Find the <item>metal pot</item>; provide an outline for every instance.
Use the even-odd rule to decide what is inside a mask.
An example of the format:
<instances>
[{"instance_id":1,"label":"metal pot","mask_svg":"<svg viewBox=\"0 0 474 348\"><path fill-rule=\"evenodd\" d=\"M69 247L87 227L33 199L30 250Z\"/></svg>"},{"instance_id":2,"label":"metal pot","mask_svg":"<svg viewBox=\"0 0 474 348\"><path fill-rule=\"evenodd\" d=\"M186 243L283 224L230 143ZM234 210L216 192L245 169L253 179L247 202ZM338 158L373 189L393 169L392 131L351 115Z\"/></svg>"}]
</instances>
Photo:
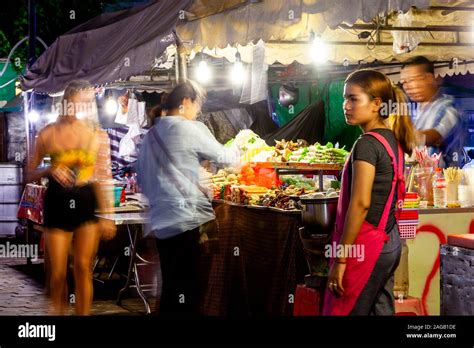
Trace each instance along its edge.
<instances>
[{"instance_id":1,"label":"metal pot","mask_svg":"<svg viewBox=\"0 0 474 348\"><path fill-rule=\"evenodd\" d=\"M335 224L338 200L338 197L333 197L329 198L301 198L302 210L302 216L303 224L309 234L331 234Z\"/></svg>"}]
</instances>

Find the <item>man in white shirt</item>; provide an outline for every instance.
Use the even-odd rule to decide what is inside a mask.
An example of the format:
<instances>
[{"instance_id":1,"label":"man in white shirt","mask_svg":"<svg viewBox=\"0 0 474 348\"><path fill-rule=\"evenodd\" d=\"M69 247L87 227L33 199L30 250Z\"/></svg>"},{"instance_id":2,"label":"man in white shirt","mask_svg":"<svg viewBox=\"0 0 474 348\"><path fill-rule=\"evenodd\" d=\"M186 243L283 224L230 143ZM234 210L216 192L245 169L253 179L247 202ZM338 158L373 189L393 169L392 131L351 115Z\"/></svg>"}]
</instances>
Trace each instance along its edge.
<instances>
[{"instance_id":1,"label":"man in white shirt","mask_svg":"<svg viewBox=\"0 0 474 348\"><path fill-rule=\"evenodd\" d=\"M429 147L430 153L442 152L443 156L440 162L440 167L447 167L451 166L462 167L466 161L466 155L463 148L464 136L464 129L462 115L460 115L454 106L453 98L441 93L437 79L435 77L433 63L424 57L420 56L411 59L404 64L401 71L401 80L404 89L410 99L417 104L417 109L414 121L414 125L417 130L416 136L419 143L424 139L424 143Z\"/></svg>"}]
</instances>

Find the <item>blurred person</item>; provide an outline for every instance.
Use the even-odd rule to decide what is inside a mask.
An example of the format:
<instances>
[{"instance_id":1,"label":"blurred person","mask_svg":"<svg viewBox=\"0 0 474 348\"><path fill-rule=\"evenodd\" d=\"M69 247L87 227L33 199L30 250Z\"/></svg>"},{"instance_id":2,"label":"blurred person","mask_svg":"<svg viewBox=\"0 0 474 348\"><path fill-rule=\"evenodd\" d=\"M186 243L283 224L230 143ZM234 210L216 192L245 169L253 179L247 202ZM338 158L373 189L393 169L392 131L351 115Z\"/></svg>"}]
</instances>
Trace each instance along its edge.
<instances>
[{"instance_id":1,"label":"blurred person","mask_svg":"<svg viewBox=\"0 0 474 348\"><path fill-rule=\"evenodd\" d=\"M324 315L394 315L394 273L399 263L401 255L401 242L395 214L397 200L404 198L404 153L411 154L414 143L414 135L410 117L403 113L404 108L399 107L396 115L390 119L391 123L389 128L389 111L383 106L404 103L404 93L392 85L390 80L383 74L374 70L360 70L352 73L346 78L344 88L344 113L347 124L360 126L364 133L356 142L344 167L335 227L332 238L332 248L341 249L343 253L332 250L328 280L328 288L325 295Z\"/></svg>"},{"instance_id":2,"label":"blurred person","mask_svg":"<svg viewBox=\"0 0 474 348\"><path fill-rule=\"evenodd\" d=\"M46 229L45 241L49 260L48 279L54 314L63 316L67 308L67 272L69 251L73 243L75 291L75 311L77 315L90 315L93 298L92 268L101 234L105 240L112 238L116 230L113 222L96 218L96 211L111 207L111 201L101 184L111 179L110 158L110 150L107 133L98 128L98 120L93 118L97 111L93 87L87 81L78 80L70 83L65 90L59 116L55 122L48 125L39 132L32 155L27 168L28 181L36 181L43 177L47 177L49 181L44 200L44 225ZM44 157L50 155L52 165L46 169L38 168Z\"/></svg>"},{"instance_id":3,"label":"blurred person","mask_svg":"<svg viewBox=\"0 0 474 348\"><path fill-rule=\"evenodd\" d=\"M445 94L441 93L439 83L434 74L434 68L433 63L423 56L417 56L404 63L401 70L400 77L403 88L412 101L418 103L417 109L414 121L414 125L417 130L416 135L417 143L422 146L426 144L429 148L431 154L442 152L443 155L440 161L440 167L448 167L450 166L461 167L466 163L466 154L463 148L464 136L464 127L462 117L458 112L454 106L453 98Z\"/></svg>"},{"instance_id":4,"label":"blurred person","mask_svg":"<svg viewBox=\"0 0 474 348\"><path fill-rule=\"evenodd\" d=\"M161 117L155 118L155 124L146 135L140 150L138 162L138 180L141 191L148 197L150 204L150 223L149 228L156 238L161 267L162 281L162 290L158 314L163 315L198 315L200 295L198 266L200 254L200 227L216 219L209 195L209 190L201 163L206 160L222 163L233 163L237 160L215 138L210 131L203 123L196 121L205 97L203 90L193 82L189 81L177 85L162 104Z\"/></svg>"}]
</instances>

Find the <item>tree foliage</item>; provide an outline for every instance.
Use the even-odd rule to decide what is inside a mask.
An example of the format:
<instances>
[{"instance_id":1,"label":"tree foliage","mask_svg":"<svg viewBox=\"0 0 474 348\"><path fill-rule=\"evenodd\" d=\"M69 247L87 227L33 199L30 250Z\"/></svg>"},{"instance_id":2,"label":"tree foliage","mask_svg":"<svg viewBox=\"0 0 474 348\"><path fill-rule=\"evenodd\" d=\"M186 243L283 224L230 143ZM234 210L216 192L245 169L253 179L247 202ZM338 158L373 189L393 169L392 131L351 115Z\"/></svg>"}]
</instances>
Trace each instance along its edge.
<instances>
[{"instance_id":1,"label":"tree foliage","mask_svg":"<svg viewBox=\"0 0 474 348\"><path fill-rule=\"evenodd\" d=\"M37 35L49 46L55 41L57 37L67 32L73 28L90 19L101 14L107 6L113 5L117 6L118 0L36 0L36 21ZM6 58L14 45L28 35L28 0L4 1L0 7L0 58ZM12 61L14 67L19 73L26 67L28 50L26 42L20 46L15 52ZM36 56L38 57L44 50L44 46L37 41L36 48ZM122 7L127 7L127 3L133 4L133 1L122 1L120 3Z\"/></svg>"}]
</instances>

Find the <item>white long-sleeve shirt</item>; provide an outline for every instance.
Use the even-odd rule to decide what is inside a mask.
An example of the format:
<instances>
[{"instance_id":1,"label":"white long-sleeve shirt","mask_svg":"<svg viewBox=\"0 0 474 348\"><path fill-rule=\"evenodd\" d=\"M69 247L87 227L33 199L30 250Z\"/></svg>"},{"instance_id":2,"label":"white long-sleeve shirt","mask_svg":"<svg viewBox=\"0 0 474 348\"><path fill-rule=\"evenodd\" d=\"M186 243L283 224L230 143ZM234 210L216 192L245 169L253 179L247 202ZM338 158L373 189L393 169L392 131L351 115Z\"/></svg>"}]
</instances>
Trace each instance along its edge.
<instances>
[{"instance_id":1,"label":"white long-sleeve shirt","mask_svg":"<svg viewBox=\"0 0 474 348\"><path fill-rule=\"evenodd\" d=\"M237 159L235 155L218 142L208 128L201 122L188 120L180 116L168 116L157 119L153 128L147 133L140 149L137 169L139 185L142 191L147 197L150 203L149 228L157 238L166 239L195 228L216 218L210 200L202 190L202 183L203 179L201 161L208 160L220 163L236 163ZM171 161L156 141L151 132L157 132L172 159Z\"/></svg>"}]
</instances>

